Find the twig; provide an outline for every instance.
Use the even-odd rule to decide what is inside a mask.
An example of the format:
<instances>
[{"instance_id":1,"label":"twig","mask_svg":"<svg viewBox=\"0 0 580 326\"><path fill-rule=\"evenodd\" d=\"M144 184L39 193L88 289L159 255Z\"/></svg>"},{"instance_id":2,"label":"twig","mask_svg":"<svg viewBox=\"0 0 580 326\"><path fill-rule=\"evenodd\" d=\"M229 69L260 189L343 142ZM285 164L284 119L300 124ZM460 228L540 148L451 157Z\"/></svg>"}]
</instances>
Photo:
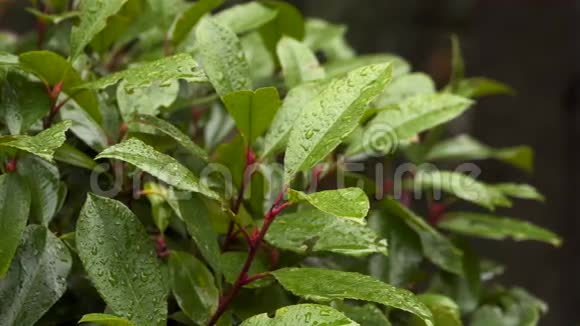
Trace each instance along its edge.
<instances>
[{"instance_id":1,"label":"twig","mask_svg":"<svg viewBox=\"0 0 580 326\"><path fill-rule=\"evenodd\" d=\"M270 226L280 212L290 205L288 202L282 203L284 195L284 191L278 195L275 203L265 216L262 226L259 230L252 235L249 242L248 255L241 270L237 279L227 293L220 298L219 305L217 310L208 323L208 326L212 326L216 324L219 319L228 308L231 303L243 286L251 282L264 277L263 275L249 277L248 272L260 248L262 242Z\"/></svg>"}]
</instances>

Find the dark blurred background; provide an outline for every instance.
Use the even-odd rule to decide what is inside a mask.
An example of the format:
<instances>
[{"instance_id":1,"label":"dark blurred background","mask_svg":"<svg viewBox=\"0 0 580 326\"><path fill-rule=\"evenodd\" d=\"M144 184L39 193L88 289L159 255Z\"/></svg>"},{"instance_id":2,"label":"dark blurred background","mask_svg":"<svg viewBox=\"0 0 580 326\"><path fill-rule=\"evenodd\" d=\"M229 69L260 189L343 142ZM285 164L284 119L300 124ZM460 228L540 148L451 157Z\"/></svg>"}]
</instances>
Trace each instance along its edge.
<instances>
[{"instance_id":1,"label":"dark blurred background","mask_svg":"<svg viewBox=\"0 0 580 326\"><path fill-rule=\"evenodd\" d=\"M503 278L505 283L524 287L548 302L551 312L542 320L541 325L577 325L579 320L580 290L580 209L580 144L580 0L315 0L291 0L305 15L319 17L349 26L348 40L359 53L392 52L405 57L417 71L426 71L441 86L448 81L450 70L450 34L456 33L461 41L469 76L485 76L510 84L518 93L513 97L494 97L482 99L470 113L452 124L452 133L468 132L486 144L499 147L528 144L536 151L535 173L529 176L500 163L492 162L478 163L483 170L482 179L493 182L512 181L528 182L540 189L547 198L546 204L518 201L512 209L497 212L523 218L552 229L564 237L564 246L558 249L534 242L515 243L511 242L480 241L476 244L484 255L508 266ZM23 31L33 27L34 20L21 9L28 2L0 0L0 29Z\"/></svg>"}]
</instances>

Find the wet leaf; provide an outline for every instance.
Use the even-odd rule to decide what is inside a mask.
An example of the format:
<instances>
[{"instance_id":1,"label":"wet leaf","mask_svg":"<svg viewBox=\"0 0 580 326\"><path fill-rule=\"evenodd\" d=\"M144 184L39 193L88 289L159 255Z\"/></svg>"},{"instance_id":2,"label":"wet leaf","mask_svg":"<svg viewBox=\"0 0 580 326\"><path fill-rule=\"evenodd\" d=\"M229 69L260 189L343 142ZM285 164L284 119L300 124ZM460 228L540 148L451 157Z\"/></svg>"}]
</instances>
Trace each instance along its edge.
<instances>
[{"instance_id":1,"label":"wet leaf","mask_svg":"<svg viewBox=\"0 0 580 326\"><path fill-rule=\"evenodd\" d=\"M417 296L419 300L425 304L432 312L435 325L450 326L462 326L462 324L459 308L453 300L445 296L437 294L426 293ZM415 326L423 326L424 322L416 318L410 322L410 325Z\"/></svg>"},{"instance_id":2,"label":"wet leaf","mask_svg":"<svg viewBox=\"0 0 580 326\"><path fill-rule=\"evenodd\" d=\"M125 206L117 201L89 194L81 212L77 223L76 242L78 252L84 267L93 283L107 304L114 313L138 325L164 325L167 317L167 297L168 287L164 280L160 262L157 258L155 250L143 226L132 212Z\"/></svg>"},{"instance_id":3,"label":"wet leaf","mask_svg":"<svg viewBox=\"0 0 580 326\"><path fill-rule=\"evenodd\" d=\"M189 151L192 155L205 161L208 161L208 154L199 146L193 142L189 136L185 134L174 125L162 119L149 115L138 114L131 117L129 124L140 124L152 127L164 134L172 138L180 145Z\"/></svg>"},{"instance_id":4,"label":"wet leaf","mask_svg":"<svg viewBox=\"0 0 580 326\"><path fill-rule=\"evenodd\" d=\"M533 240L545 242L556 246L560 246L562 241L560 237L550 231L527 222L518 220L510 217L505 217L483 214L464 212L447 213L439 224L440 227L453 232L467 235L499 240L505 239L509 237L517 241L526 240Z\"/></svg>"},{"instance_id":5,"label":"wet leaf","mask_svg":"<svg viewBox=\"0 0 580 326\"><path fill-rule=\"evenodd\" d=\"M481 143L467 135L461 135L456 137L446 140L434 145L426 155L426 160L479 160L492 158L500 160L512 165L528 171L533 170L533 160L534 156L533 151L529 146L520 146L495 149Z\"/></svg>"},{"instance_id":6,"label":"wet leaf","mask_svg":"<svg viewBox=\"0 0 580 326\"><path fill-rule=\"evenodd\" d=\"M252 83L250 77L249 67L242 48L240 41L233 31L227 27L220 25L214 18L203 18L196 30L196 34L199 51L198 58L203 66L203 68L216 91L222 97L229 93L242 90L248 90L252 89Z\"/></svg>"},{"instance_id":7,"label":"wet leaf","mask_svg":"<svg viewBox=\"0 0 580 326\"><path fill-rule=\"evenodd\" d=\"M128 0L84 0L79 4L80 18L80 25L72 28L70 41L71 45L71 58L76 58L98 33L106 27L108 18L116 14Z\"/></svg>"},{"instance_id":8,"label":"wet leaf","mask_svg":"<svg viewBox=\"0 0 580 326\"><path fill-rule=\"evenodd\" d=\"M54 125L53 127L44 130L34 136L29 136L25 135L13 137L7 136L0 136L0 147L8 147L24 151L40 157L52 163L55 150L61 146L66 139L65 132L71 127L72 123L71 121L67 120Z\"/></svg>"},{"instance_id":9,"label":"wet leaf","mask_svg":"<svg viewBox=\"0 0 580 326\"><path fill-rule=\"evenodd\" d=\"M346 218L362 224L366 224L364 218L367 216L370 206L368 197L362 189L353 187L333 190L320 191L308 194L291 189L289 191L289 201L294 202L307 202L319 210L334 216Z\"/></svg>"},{"instance_id":10,"label":"wet leaf","mask_svg":"<svg viewBox=\"0 0 580 326\"><path fill-rule=\"evenodd\" d=\"M183 53L153 61L138 64L128 69L108 75L100 79L79 86L78 88L97 89L101 89L115 84L122 80L126 82L122 85L129 91L134 88L143 87L156 83L161 86L166 85L174 80L182 79L191 82L206 82L207 78L200 66L189 54Z\"/></svg>"},{"instance_id":11,"label":"wet leaf","mask_svg":"<svg viewBox=\"0 0 580 326\"><path fill-rule=\"evenodd\" d=\"M241 34L255 29L267 23L276 17L278 12L275 8L271 8L258 2L252 1L250 2L236 5L221 11L214 16L215 20L221 25L229 27L234 32L237 34Z\"/></svg>"},{"instance_id":12,"label":"wet leaf","mask_svg":"<svg viewBox=\"0 0 580 326\"><path fill-rule=\"evenodd\" d=\"M14 261L5 277L0 280L0 324L8 326L33 325L60 299L67 289L67 277L72 265L72 258L66 246L48 230L44 227L36 225L30 225L25 230L21 244L17 251Z\"/></svg>"},{"instance_id":13,"label":"wet leaf","mask_svg":"<svg viewBox=\"0 0 580 326\"><path fill-rule=\"evenodd\" d=\"M322 84L313 82L298 86L289 91L283 101L282 105L275 116L265 137L264 142L264 149L261 156L266 157L281 151L288 141L289 136L297 117L302 111L303 107L315 97L323 88Z\"/></svg>"},{"instance_id":14,"label":"wet leaf","mask_svg":"<svg viewBox=\"0 0 580 326\"><path fill-rule=\"evenodd\" d=\"M193 321L201 325L205 324L217 309L219 296L219 291L216 287L214 277L203 263L188 253L175 251L171 253L169 260L169 265L171 288L182 311Z\"/></svg>"},{"instance_id":15,"label":"wet leaf","mask_svg":"<svg viewBox=\"0 0 580 326\"><path fill-rule=\"evenodd\" d=\"M0 231L3 235L3 239L0 243L0 279L5 275L9 268L18 246L27 223L31 204L31 197L29 189L20 176L14 173L0 175L0 216L3 216L0 220Z\"/></svg>"},{"instance_id":16,"label":"wet leaf","mask_svg":"<svg viewBox=\"0 0 580 326\"><path fill-rule=\"evenodd\" d=\"M282 215L276 218L266 235L266 241L277 248L304 254L308 254L312 252L332 252L352 256L366 256L373 253L387 254L387 243L368 227L357 222L334 216L312 209L305 209L294 213Z\"/></svg>"},{"instance_id":17,"label":"wet leaf","mask_svg":"<svg viewBox=\"0 0 580 326\"><path fill-rule=\"evenodd\" d=\"M391 64L376 64L357 69L340 78L334 80L316 97L309 102L297 118L293 130L291 131L285 158L285 182L289 183L297 172L308 170L336 148L356 127L365 110L367 104L383 91L391 77Z\"/></svg>"},{"instance_id":18,"label":"wet leaf","mask_svg":"<svg viewBox=\"0 0 580 326\"><path fill-rule=\"evenodd\" d=\"M172 157L157 151L152 147L135 138L133 138L108 148L99 154L95 159L106 158L118 159L132 164L146 172L179 189L189 191L201 193L211 198L220 198L217 194L208 187L206 183L202 181L189 170Z\"/></svg>"},{"instance_id":19,"label":"wet leaf","mask_svg":"<svg viewBox=\"0 0 580 326\"><path fill-rule=\"evenodd\" d=\"M18 161L17 171L22 176L22 180L27 183L31 196L31 206L30 215L33 220L45 226L47 226L57 212L58 206L60 200L59 195L59 190L62 185L59 172L57 167L47 162L36 157L26 157Z\"/></svg>"},{"instance_id":20,"label":"wet leaf","mask_svg":"<svg viewBox=\"0 0 580 326\"><path fill-rule=\"evenodd\" d=\"M406 311L418 316L429 326L433 326L431 312L424 304L420 302L414 294L407 290L397 288L368 276L356 273L314 268L285 268L272 272L274 276L282 286L295 295L314 301L325 302L348 299L370 301Z\"/></svg>"},{"instance_id":21,"label":"wet leaf","mask_svg":"<svg viewBox=\"0 0 580 326\"><path fill-rule=\"evenodd\" d=\"M342 313L328 306L313 304L301 304L284 307L279 309L275 312L272 318L266 313L252 317L244 321L240 326L265 326L296 325L313 325L336 326L355 326L359 324L349 319Z\"/></svg>"},{"instance_id":22,"label":"wet leaf","mask_svg":"<svg viewBox=\"0 0 580 326\"><path fill-rule=\"evenodd\" d=\"M363 55L348 59L336 60L324 65L324 68L327 74L327 77L336 77L365 66L390 62L392 65L392 77L396 78L408 73L410 70L410 65L403 59L397 55L389 54L373 54L369 55Z\"/></svg>"}]
</instances>

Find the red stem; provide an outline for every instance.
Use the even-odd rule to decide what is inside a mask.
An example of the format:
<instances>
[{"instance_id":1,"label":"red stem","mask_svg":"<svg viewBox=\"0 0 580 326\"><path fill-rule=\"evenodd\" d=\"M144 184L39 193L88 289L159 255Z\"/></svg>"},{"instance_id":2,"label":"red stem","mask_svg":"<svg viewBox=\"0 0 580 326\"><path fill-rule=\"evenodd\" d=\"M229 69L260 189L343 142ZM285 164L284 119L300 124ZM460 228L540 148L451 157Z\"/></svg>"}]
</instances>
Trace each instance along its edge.
<instances>
[{"instance_id":1,"label":"red stem","mask_svg":"<svg viewBox=\"0 0 580 326\"><path fill-rule=\"evenodd\" d=\"M278 214L287 207L291 203L281 203L284 195L282 191L278 196L276 201L272 207L265 216L263 224L258 233L254 234L250 239L248 251L248 255L241 270L237 279L227 293L220 298L220 302L217 310L208 323L208 326L212 326L216 324L219 319L228 308L231 303L243 286L251 282L266 276L260 274L249 277L248 272L259 250L265 236L270 226Z\"/></svg>"},{"instance_id":2,"label":"red stem","mask_svg":"<svg viewBox=\"0 0 580 326\"><path fill-rule=\"evenodd\" d=\"M16 157L5 164L5 169L7 173L10 173L15 171L17 166L17 162L18 160Z\"/></svg>"},{"instance_id":3,"label":"red stem","mask_svg":"<svg viewBox=\"0 0 580 326\"><path fill-rule=\"evenodd\" d=\"M232 212L237 215L239 211L243 202L245 191L247 186L251 180L254 171L247 171L248 167L255 163L255 156L251 148L249 146L246 150L245 162L242 179L243 178L238 194L238 195L232 206ZM229 224L227 233L226 234L226 238L222 247L222 251L226 251L231 243L235 237L234 229L236 225L235 221L231 220ZM239 229L247 235L247 231L238 226Z\"/></svg>"}]
</instances>

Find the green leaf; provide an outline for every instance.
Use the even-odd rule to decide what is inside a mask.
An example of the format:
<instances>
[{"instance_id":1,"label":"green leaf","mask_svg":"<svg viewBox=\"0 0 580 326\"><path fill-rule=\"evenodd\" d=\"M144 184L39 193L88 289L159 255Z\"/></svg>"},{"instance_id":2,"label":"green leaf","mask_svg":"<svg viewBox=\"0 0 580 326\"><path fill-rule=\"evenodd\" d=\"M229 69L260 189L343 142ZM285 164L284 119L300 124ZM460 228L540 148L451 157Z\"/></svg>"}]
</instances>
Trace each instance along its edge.
<instances>
[{"instance_id":1,"label":"green leaf","mask_svg":"<svg viewBox=\"0 0 580 326\"><path fill-rule=\"evenodd\" d=\"M324 84L312 82L301 85L291 89L285 98L280 108L274 118L264 140L264 148L261 156L266 157L277 152L283 148L286 144L297 117L302 111L303 107L315 97L323 88Z\"/></svg>"},{"instance_id":2,"label":"green leaf","mask_svg":"<svg viewBox=\"0 0 580 326\"><path fill-rule=\"evenodd\" d=\"M500 160L519 168L529 171L533 170L533 150L527 146L519 146L495 149L481 143L467 135L460 135L446 140L434 145L426 155L426 160L479 160L492 158Z\"/></svg>"},{"instance_id":3,"label":"green leaf","mask_svg":"<svg viewBox=\"0 0 580 326\"><path fill-rule=\"evenodd\" d=\"M459 40L456 35L452 35L451 40L451 50L452 54L451 71L452 69L449 85L453 90L457 89L459 83L464 79L465 75L465 65L463 57Z\"/></svg>"},{"instance_id":4,"label":"green leaf","mask_svg":"<svg viewBox=\"0 0 580 326\"><path fill-rule=\"evenodd\" d=\"M364 218L367 216L370 206L369 199L362 189L352 187L348 188L322 191L309 194L291 189L289 191L289 201L294 202L308 202L317 209L328 214L339 217L347 218L359 223L365 224Z\"/></svg>"},{"instance_id":5,"label":"green leaf","mask_svg":"<svg viewBox=\"0 0 580 326\"><path fill-rule=\"evenodd\" d=\"M222 97L229 93L241 90L248 90L252 89L252 83L250 77L249 67L240 42L235 33L227 27L220 25L215 19L209 18L203 18L196 30L197 43L198 49L198 59L203 66L203 68L216 91Z\"/></svg>"},{"instance_id":6,"label":"green leaf","mask_svg":"<svg viewBox=\"0 0 580 326\"><path fill-rule=\"evenodd\" d=\"M222 271L227 282L233 284L237 279L247 258L248 254L247 252L239 252L229 251L231 252L226 252L221 255L221 263ZM256 274L267 272L268 268L266 262L258 256L253 262L248 272L250 277ZM271 280L265 279L260 279L243 286L247 288L255 288L262 287L271 283Z\"/></svg>"},{"instance_id":7,"label":"green leaf","mask_svg":"<svg viewBox=\"0 0 580 326\"><path fill-rule=\"evenodd\" d=\"M185 134L174 125L162 119L149 115L138 114L132 116L129 122L129 126L134 123L153 127L160 132L172 138L180 145L190 152L194 156L203 160L204 161L208 161L208 154L199 146L193 142L189 136Z\"/></svg>"},{"instance_id":8,"label":"green leaf","mask_svg":"<svg viewBox=\"0 0 580 326\"><path fill-rule=\"evenodd\" d=\"M54 159L61 162L66 163L70 165L82 168L99 172L104 172L104 169L98 165L95 161L83 152L72 146L64 143L61 147L57 148L54 154Z\"/></svg>"},{"instance_id":9,"label":"green leaf","mask_svg":"<svg viewBox=\"0 0 580 326\"><path fill-rule=\"evenodd\" d=\"M349 146L347 150L347 155L355 155L370 150L380 153L391 153L396 149L401 142L405 142L419 133L444 123L455 118L465 111L473 102L461 97L448 94L419 94L400 102L398 106L391 107L378 113L376 117L371 120L365 130L363 136ZM384 140L378 143L373 142L375 139Z\"/></svg>"},{"instance_id":10,"label":"green leaf","mask_svg":"<svg viewBox=\"0 0 580 326\"><path fill-rule=\"evenodd\" d=\"M313 18L307 18L305 26L306 32L304 39L304 43L308 45L313 51L322 51L330 63L336 60L344 60L353 58L355 56L355 52L346 40L345 34L347 30L346 26L334 24L328 22L321 19Z\"/></svg>"},{"instance_id":11,"label":"green leaf","mask_svg":"<svg viewBox=\"0 0 580 326\"><path fill-rule=\"evenodd\" d=\"M167 285L163 278L162 266L157 258L154 247L145 229L134 214L125 206L117 201L89 194L80 214L77 224L76 241L79 256L88 275L102 297L115 314L127 319L137 325L164 325L167 313Z\"/></svg>"},{"instance_id":12,"label":"green leaf","mask_svg":"<svg viewBox=\"0 0 580 326\"><path fill-rule=\"evenodd\" d=\"M313 52L304 44L290 37L285 36L278 42L277 49L277 54L281 64L287 88L290 89L304 82L314 80L321 79L325 77L324 69L322 68Z\"/></svg>"},{"instance_id":13,"label":"green leaf","mask_svg":"<svg viewBox=\"0 0 580 326\"><path fill-rule=\"evenodd\" d=\"M40 79L50 86L54 86L62 81L62 91L74 99L76 103L94 119L98 123L102 122L101 111L100 113L98 100L94 92L90 90L77 89L83 82L79 74L67 60L55 53L48 51L33 51L20 54L19 59L22 68L34 74Z\"/></svg>"},{"instance_id":14,"label":"green leaf","mask_svg":"<svg viewBox=\"0 0 580 326\"><path fill-rule=\"evenodd\" d=\"M324 66L328 78L329 77L336 77L352 71L359 68L370 65L388 62L392 63L392 77L396 78L408 73L410 70L410 65L405 60L398 56L390 54L371 54L369 55L362 55L354 58L341 60L337 60L330 62Z\"/></svg>"},{"instance_id":15,"label":"green leaf","mask_svg":"<svg viewBox=\"0 0 580 326\"><path fill-rule=\"evenodd\" d=\"M221 207L216 203L196 194L192 194L190 199L179 200L179 212L176 212L182 219L186 225L188 233L192 236L201 254L210 265L214 271L221 271L220 258L220 249L217 240L218 236L216 232L213 228L211 222L219 218Z\"/></svg>"},{"instance_id":16,"label":"green leaf","mask_svg":"<svg viewBox=\"0 0 580 326\"><path fill-rule=\"evenodd\" d=\"M261 3L272 9L276 10L277 14L275 18L264 25L259 30L260 34L271 54L275 56L276 45L283 36L287 36L299 40L303 39L305 32L305 28L304 19L301 13L292 5L284 1L270 0L262 0Z\"/></svg>"},{"instance_id":17,"label":"green leaf","mask_svg":"<svg viewBox=\"0 0 580 326\"><path fill-rule=\"evenodd\" d=\"M397 104L406 99L415 95L424 94L432 94L436 92L435 84L429 76L423 73L413 73L404 75L394 79L387 89L374 101L374 105L378 107L385 107L389 105Z\"/></svg>"},{"instance_id":18,"label":"green leaf","mask_svg":"<svg viewBox=\"0 0 580 326\"><path fill-rule=\"evenodd\" d=\"M163 193L167 191L167 189L163 188L156 183L152 182L147 182L143 187L143 191L150 203L151 207L151 211L153 219L155 225L161 233L165 232L170 223L172 215L172 211L166 204L166 197Z\"/></svg>"},{"instance_id":19,"label":"green leaf","mask_svg":"<svg viewBox=\"0 0 580 326\"><path fill-rule=\"evenodd\" d=\"M419 170L416 174L414 182L414 186L426 189L432 189L435 196L440 196L440 191L442 190L456 196L461 199L474 203L492 210L497 206L504 207L511 207L511 201L502 194L498 189L477 180L467 175L457 172L429 170Z\"/></svg>"},{"instance_id":20,"label":"green leaf","mask_svg":"<svg viewBox=\"0 0 580 326\"><path fill-rule=\"evenodd\" d=\"M294 213L281 215L274 220L265 238L267 242L278 248L304 254L312 252L332 252L352 256L366 256L373 253L387 254L387 243L369 228L359 223L334 216L312 209L305 209Z\"/></svg>"},{"instance_id":21,"label":"green leaf","mask_svg":"<svg viewBox=\"0 0 580 326\"><path fill-rule=\"evenodd\" d=\"M219 291L216 287L214 277L204 264L189 253L173 251L169 258L169 268L171 288L180 308L193 321L201 325L205 324L214 313L218 305L219 295Z\"/></svg>"},{"instance_id":22,"label":"green leaf","mask_svg":"<svg viewBox=\"0 0 580 326\"><path fill-rule=\"evenodd\" d=\"M421 241L423 252L428 259L438 266L450 272L457 274L462 274L462 252L452 244L449 240L434 229L421 218L392 198L388 197L382 202L382 206L385 210L387 214L397 217L402 220L417 233Z\"/></svg>"},{"instance_id":23,"label":"green leaf","mask_svg":"<svg viewBox=\"0 0 580 326\"><path fill-rule=\"evenodd\" d=\"M193 28L204 15L212 10L222 4L223 0L201 0L190 5L188 9L181 13L177 18L174 25L172 33L172 40L175 47L185 40L188 35Z\"/></svg>"},{"instance_id":24,"label":"green leaf","mask_svg":"<svg viewBox=\"0 0 580 326\"><path fill-rule=\"evenodd\" d=\"M241 133L250 145L267 130L280 105L280 100L276 88L271 87L260 88L255 91L243 90L230 93L223 97L223 101L227 110L234 120Z\"/></svg>"},{"instance_id":25,"label":"green leaf","mask_svg":"<svg viewBox=\"0 0 580 326\"><path fill-rule=\"evenodd\" d=\"M0 147L6 147L13 148L33 154L51 162L53 161L53 157L55 150L61 146L66 139L65 132L71 127L72 123L71 121L67 120L54 125L53 127L44 130L34 136L18 136L11 138L8 136L0 136Z\"/></svg>"},{"instance_id":26,"label":"green leaf","mask_svg":"<svg viewBox=\"0 0 580 326\"><path fill-rule=\"evenodd\" d=\"M135 326L127 319L108 314L92 313L94 314L87 314L83 316L81 320L79 320L78 324L85 323L97 323L101 325L108 326Z\"/></svg>"},{"instance_id":27,"label":"green leaf","mask_svg":"<svg viewBox=\"0 0 580 326\"><path fill-rule=\"evenodd\" d=\"M358 323L365 326L391 326L390 322L383 312L374 304L356 305L352 305L342 302L332 305L337 309L345 314L349 318Z\"/></svg>"},{"instance_id":28,"label":"green leaf","mask_svg":"<svg viewBox=\"0 0 580 326\"><path fill-rule=\"evenodd\" d=\"M221 25L229 27L231 30L237 34L241 34L260 27L272 20L277 16L277 10L264 5L258 2L254 1L237 5L236 5L221 11L214 16L216 22Z\"/></svg>"},{"instance_id":29,"label":"green leaf","mask_svg":"<svg viewBox=\"0 0 580 326\"><path fill-rule=\"evenodd\" d=\"M57 212L59 201L59 190L62 184L60 180L60 175L57 167L36 157L29 156L19 160L17 170L22 177L23 181L27 183L31 196L31 205L30 214L31 218L40 224L47 226Z\"/></svg>"},{"instance_id":30,"label":"green leaf","mask_svg":"<svg viewBox=\"0 0 580 326\"><path fill-rule=\"evenodd\" d=\"M347 136L357 127L359 120L364 113L366 105L382 92L390 80L391 76L391 64L377 64L355 70L342 77L332 81L320 94L309 102L297 118L293 129L290 134L285 159L285 182L289 183L297 172L308 170L336 148L342 141Z\"/></svg>"},{"instance_id":31,"label":"green leaf","mask_svg":"<svg viewBox=\"0 0 580 326\"><path fill-rule=\"evenodd\" d=\"M459 309L459 308L453 300L443 295L427 293L419 295L416 297L427 306L431 311L433 315L434 325L450 326L463 326ZM416 318L410 322L410 326L423 326L424 324L420 319Z\"/></svg>"},{"instance_id":32,"label":"green leaf","mask_svg":"<svg viewBox=\"0 0 580 326\"><path fill-rule=\"evenodd\" d=\"M370 301L389 306L409 312L418 316L425 321L428 325L432 326L432 316L428 308L415 297L410 291L397 288L368 276L356 273L314 268L285 268L271 272L282 286L295 295L311 300L325 302L348 299Z\"/></svg>"},{"instance_id":33,"label":"green leaf","mask_svg":"<svg viewBox=\"0 0 580 326\"><path fill-rule=\"evenodd\" d=\"M183 53L149 62L141 63L125 70L108 75L98 80L83 84L78 88L101 89L115 84L122 80L126 82L122 85L129 91L134 88L145 87L155 83L161 86L167 85L170 81L181 79L191 82L206 82L208 79L199 65L189 54Z\"/></svg>"},{"instance_id":34,"label":"green leaf","mask_svg":"<svg viewBox=\"0 0 580 326\"><path fill-rule=\"evenodd\" d=\"M189 170L172 157L157 151L152 147L135 138L132 138L128 140L108 148L99 154L95 159L106 158L118 159L129 163L176 188L183 190L201 193L211 198L220 198L217 194L208 187L206 183L202 181Z\"/></svg>"},{"instance_id":35,"label":"green leaf","mask_svg":"<svg viewBox=\"0 0 580 326\"><path fill-rule=\"evenodd\" d=\"M438 225L447 230L463 234L491 239L502 240L510 237L517 241L526 240L533 240L545 242L556 246L560 246L562 242L561 238L552 232L540 227L527 222L514 219L510 217L505 217L483 214L465 212L447 213Z\"/></svg>"},{"instance_id":36,"label":"green leaf","mask_svg":"<svg viewBox=\"0 0 580 326\"><path fill-rule=\"evenodd\" d=\"M515 90L508 85L495 80L490 79L482 77L475 77L461 80L457 85L457 89L453 92L458 95L470 98L475 98L492 95L515 95Z\"/></svg>"},{"instance_id":37,"label":"green leaf","mask_svg":"<svg viewBox=\"0 0 580 326\"><path fill-rule=\"evenodd\" d=\"M17 174L12 173L0 175L0 216L3 216L0 220L0 232L3 236L0 245L0 279L5 275L9 268L26 226L30 210L31 198L30 192L26 184Z\"/></svg>"},{"instance_id":38,"label":"green leaf","mask_svg":"<svg viewBox=\"0 0 580 326\"><path fill-rule=\"evenodd\" d=\"M64 244L44 227L36 225L30 225L25 230L21 244L17 251L14 261L4 279L0 280L0 324L8 326L13 325L34 325L61 297L67 289L67 277L72 265L72 257Z\"/></svg>"},{"instance_id":39,"label":"green leaf","mask_svg":"<svg viewBox=\"0 0 580 326\"><path fill-rule=\"evenodd\" d=\"M42 83L30 81L19 74L13 73L9 73L3 83L3 87L0 90L0 112L3 112L5 124L12 135L16 135L25 132L35 123L48 113L50 109L50 100L47 94L46 88Z\"/></svg>"},{"instance_id":40,"label":"green leaf","mask_svg":"<svg viewBox=\"0 0 580 326\"><path fill-rule=\"evenodd\" d=\"M244 321L240 326L260 326L303 325L340 326L355 326L359 324L351 320L340 312L328 306L313 304L301 304L284 307L277 310L272 317L265 313L252 317Z\"/></svg>"},{"instance_id":41,"label":"green leaf","mask_svg":"<svg viewBox=\"0 0 580 326\"><path fill-rule=\"evenodd\" d=\"M109 146L109 139L107 133L103 127L84 111L80 109L76 103L68 101L60 110L60 115L63 120L68 120L72 121L71 132L95 151L101 151Z\"/></svg>"},{"instance_id":42,"label":"green leaf","mask_svg":"<svg viewBox=\"0 0 580 326\"><path fill-rule=\"evenodd\" d=\"M26 8L26 11L30 13L40 20L46 23L57 24L69 19L78 17L81 14L77 11L66 12L59 14L48 14L44 12L38 10L34 8Z\"/></svg>"},{"instance_id":43,"label":"green leaf","mask_svg":"<svg viewBox=\"0 0 580 326\"><path fill-rule=\"evenodd\" d=\"M116 14L128 0L84 0L79 4L80 16L80 22L79 26L74 26L71 31L70 43L71 45L71 57L74 59L81 54L83 50L91 41L96 35L106 27L108 18Z\"/></svg>"},{"instance_id":44,"label":"green leaf","mask_svg":"<svg viewBox=\"0 0 580 326\"><path fill-rule=\"evenodd\" d=\"M511 197L523 199L527 199L541 201L545 201L544 196L538 192L536 188L530 185L526 184L504 183L495 184L491 186L503 194Z\"/></svg>"},{"instance_id":45,"label":"green leaf","mask_svg":"<svg viewBox=\"0 0 580 326\"><path fill-rule=\"evenodd\" d=\"M371 257L369 268L371 275L387 283L400 287L405 287L413 282L418 272L423 256L421 242L419 235L399 218L379 211L375 211L369 217L369 223L377 232L380 236L386 238L389 246L389 251L388 256L384 256L376 255Z\"/></svg>"},{"instance_id":46,"label":"green leaf","mask_svg":"<svg viewBox=\"0 0 580 326\"><path fill-rule=\"evenodd\" d=\"M258 32L252 32L241 37L240 41L250 68L250 73L254 84L262 85L267 83L275 73L275 63L273 58L266 47Z\"/></svg>"},{"instance_id":47,"label":"green leaf","mask_svg":"<svg viewBox=\"0 0 580 326\"><path fill-rule=\"evenodd\" d=\"M546 305L542 302L525 291L521 289L517 288L507 290L500 288L495 290L491 293L497 302L497 306L492 303L486 304L482 306L472 314L470 325L475 326L534 326L538 324L541 313L546 313Z\"/></svg>"},{"instance_id":48,"label":"green leaf","mask_svg":"<svg viewBox=\"0 0 580 326\"><path fill-rule=\"evenodd\" d=\"M117 88L117 101L121 115L125 121L129 120L132 114L138 114L157 115L162 107L168 108L174 103L178 96L179 90L179 84L177 80L172 80L163 85L155 83L148 86L127 89L125 81L122 81Z\"/></svg>"}]
</instances>

